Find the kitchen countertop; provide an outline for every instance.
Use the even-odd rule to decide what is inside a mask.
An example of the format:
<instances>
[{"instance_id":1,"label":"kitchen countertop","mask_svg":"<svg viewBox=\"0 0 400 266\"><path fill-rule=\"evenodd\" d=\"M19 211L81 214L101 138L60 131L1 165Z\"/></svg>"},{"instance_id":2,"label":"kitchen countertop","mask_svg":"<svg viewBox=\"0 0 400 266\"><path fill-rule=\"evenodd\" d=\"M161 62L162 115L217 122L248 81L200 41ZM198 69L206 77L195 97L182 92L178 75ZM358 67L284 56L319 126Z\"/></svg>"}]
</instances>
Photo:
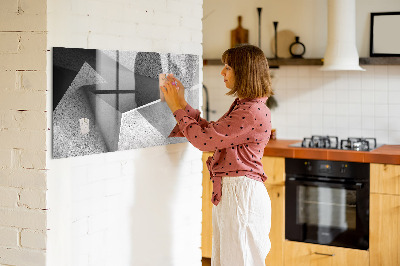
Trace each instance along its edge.
<instances>
[{"instance_id":1,"label":"kitchen countertop","mask_svg":"<svg viewBox=\"0 0 400 266\"><path fill-rule=\"evenodd\" d=\"M291 158L311 159L322 160L347 161L355 162L376 163L400 164L400 145L383 145L371 151L361 151L345 150L329 149L311 148L291 147L288 145L302 141L300 140L270 140L264 151L264 156L271 156Z\"/></svg>"}]
</instances>

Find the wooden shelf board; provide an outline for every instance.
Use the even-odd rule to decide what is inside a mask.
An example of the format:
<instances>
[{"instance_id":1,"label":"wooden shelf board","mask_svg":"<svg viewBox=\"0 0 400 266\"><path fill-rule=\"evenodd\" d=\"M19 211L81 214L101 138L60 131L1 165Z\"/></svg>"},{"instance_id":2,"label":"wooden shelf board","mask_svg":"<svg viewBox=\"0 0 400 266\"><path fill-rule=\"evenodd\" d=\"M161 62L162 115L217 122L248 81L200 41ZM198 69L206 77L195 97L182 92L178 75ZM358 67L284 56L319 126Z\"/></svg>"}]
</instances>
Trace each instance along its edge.
<instances>
[{"instance_id":1,"label":"wooden shelf board","mask_svg":"<svg viewBox=\"0 0 400 266\"><path fill-rule=\"evenodd\" d=\"M277 58L279 59L272 58L268 58L268 62L270 67L275 67L287 65L323 65L323 58ZM369 57L365 58L359 58L360 65L400 65L400 57ZM203 65L205 66L210 65L208 66L215 65L222 65L221 59L203 59Z\"/></svg>"}]
</instances>

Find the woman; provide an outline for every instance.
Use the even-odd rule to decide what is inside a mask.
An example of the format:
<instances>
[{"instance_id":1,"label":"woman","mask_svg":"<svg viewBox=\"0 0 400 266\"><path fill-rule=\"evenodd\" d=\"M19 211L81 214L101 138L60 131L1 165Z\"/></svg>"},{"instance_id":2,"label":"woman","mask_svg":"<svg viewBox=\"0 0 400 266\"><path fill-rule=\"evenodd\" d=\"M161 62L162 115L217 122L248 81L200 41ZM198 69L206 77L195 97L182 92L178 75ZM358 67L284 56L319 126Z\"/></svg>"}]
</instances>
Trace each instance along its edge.
<instances>
[{"instance_id":1,"label":"woman","mask_svg":"<svg viewBox=\"0 0 400 266\"><path fill-rule=\"evenodd\" d=\"M269 236L271 220L271 202L267 191L263 183L267 177L264 172L261 162L264 149L269 140L271 127L270 111L266 105L266 100L272 94L268 64L265 56L259 48L251 45L244 45L226 50L222 56L222 61L225 65L221 72L225 85L230 91L225 95L233 95L237 97L227 112L216 122L209 122L200 117L200 111L194 109L184 101L183 85L173 76L169 76L165 87L160 87L167 103L178 123L169 137L186 137L191 144L202 151L214 151L214 155L208 158L207 163L213 185L213 194L211 200L214 204L212 212L213 233L212 248L212 265L232 266L239 265L265 265L265 259L271 247Z\"/></svg>"}]
</instances>

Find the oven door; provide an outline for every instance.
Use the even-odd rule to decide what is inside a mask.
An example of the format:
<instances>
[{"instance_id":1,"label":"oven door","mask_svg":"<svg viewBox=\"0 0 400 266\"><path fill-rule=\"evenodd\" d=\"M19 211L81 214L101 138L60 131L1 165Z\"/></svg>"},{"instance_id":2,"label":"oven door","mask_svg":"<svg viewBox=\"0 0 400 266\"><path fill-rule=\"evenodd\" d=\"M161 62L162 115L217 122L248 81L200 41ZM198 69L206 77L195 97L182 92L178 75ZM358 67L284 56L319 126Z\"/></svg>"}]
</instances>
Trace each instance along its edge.
<instances>
[{"instance_id":1,"label":"oven door","mask_svg":"<svg viewBox=\"0 0 400 266\"><path fill-rule=\"evenodd\" d=\"M357 183L322 181L317 178L311 182L309 178L292 177L287 176L286 180L285 227L285 236L288 240L352 248L367 250L369 246L369 185L367 182L363 183Z\"/></svg>"}]
</instances>

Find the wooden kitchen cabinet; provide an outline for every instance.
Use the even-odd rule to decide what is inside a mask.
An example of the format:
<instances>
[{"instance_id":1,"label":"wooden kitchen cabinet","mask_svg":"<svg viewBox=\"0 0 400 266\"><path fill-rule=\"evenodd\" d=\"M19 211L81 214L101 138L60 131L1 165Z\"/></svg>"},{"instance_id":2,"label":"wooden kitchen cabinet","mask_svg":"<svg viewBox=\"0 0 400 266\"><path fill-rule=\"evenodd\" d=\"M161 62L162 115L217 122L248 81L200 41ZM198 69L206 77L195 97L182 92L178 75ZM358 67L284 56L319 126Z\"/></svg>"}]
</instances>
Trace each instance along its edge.
<instances>
[{"instance_id":1,"label":"wooden kitchen cabinet","mask_svg":"<svg viewBox=\"0 0 400 266\"><path fill-rule=\"evenodd\" d=\"M274 185L285 185L285 158L281 157L278 157L264 156L261 161L263 166L264 171L267 176L267 181L266 179L265 184Z\"/></svg>"},{"instance_id":2,"label":"wooden kitchen cabinet","mask_svg":"<svg viewBox=\"0 0 400 266\"><path fill-rule=\"evenodd\" d=\"M400 195L400 165L383 164L379 164L371 163L370 166L370 193L380 193L385 194Z\"/></svg>"},{"instance_id":3,"label":"wooden kitchen cabinet","mask_svg":"<svg viewBox=\"0 0 400 266\"><path fill-rule=\"evenodd\" d=\"M371 164L370 180L371 184L370 205L370 266L387 265L400 265L400 183L400 165L378 164Z\"/></svg>"},{"instance_id":4,"label":"wooden kitchen cabinet","mask_svg":"<svg viewBox=\"0 0 400 266\"><path fill-rule=\"evenodd\" d=\"M265 184L271 201L271 228L269 236L271 243L271 248L266 258L266 266L270 266L283 265L283 259L285 228L285 224L284 220L285 216L285 200L285 187L283 186Z\"/></svg>"},{"instance_id":5,"label":"wooden kitchen cabinet","mask_svg":"<svg viewBox=\"0 0 400 266\"><path fill-rule=\"evenodd\" d=\"M284 171L284 165L285 159L282 157L263 157L262 162L265 172L268 178L265 184L266 187L271 200L272 210L271 230L269 235L271 243L271 249L266 259L266 265L283 265L283 261L284 225L284 197L284 182L285 178ZM211 201L212 189L212 184L210 181L210 176L206 164L208 157L214 154L211 152L204 152L202 157L203 163L203 182L202 205L202 257L211 258L212 252L212 205Z\"/></svg>"},{"instance_id":6,"label":"wooden kitchen cabinet","mask_svg":"<svg viewBox=\"0 0 400 266\"><path fill-rule=\"evenodd\" d=\"M266 266L284 265L283 264L284 236L285 236L285 186L284 188L285 180L285 158L281 157L277 157L263 156L262 161L265 174L267 175L267 179L264 183L267 189L271 202L271 228L269 236L271 243L271 249L266 258Z\"/></svg>"},{"instance_id":7,"label":"wooden kitchen cabinet","mask_svg":"<svg viewBox=\"0 0 400 266\"><path fill-rule=\"evenodd\" d=\"M203 164L203 179L202 184L203 188L202 197L202 233L201 237L202 253L202 257L211 258L212 252L212 207L213 205L211 201L212 191L212 183L210 180L210 175L206 163L208 157L214 154L211 152L203 152L202 158Z\"/></svg>"},{"instance_id":8,"label":"wooden kitchen cabinet","mask_svg":"<svg viewBox=\"0 0 400 266\"><path fill-rule=\"evenodd\" d=\"M364 266L369 265L369 251L346 248L314 244L291 241L285 240L284 245L284 251L285 255L284 264L286 266L357 266ZM384 263L379 265L385 265Z\"/></svg>"},{"instance_id":9,"label":"wooden kitchen cabinet","mask_svg":"<svg viewBox=\"0 0 400 266\"><path fill-rule=\"evenodd\" d=\"M370 197L370 256L371 266L378 266L382 265L389 266L396 266L400 265L400 196L396 195L389 195L372 193Z\"/></svg>"}]
</instances>

